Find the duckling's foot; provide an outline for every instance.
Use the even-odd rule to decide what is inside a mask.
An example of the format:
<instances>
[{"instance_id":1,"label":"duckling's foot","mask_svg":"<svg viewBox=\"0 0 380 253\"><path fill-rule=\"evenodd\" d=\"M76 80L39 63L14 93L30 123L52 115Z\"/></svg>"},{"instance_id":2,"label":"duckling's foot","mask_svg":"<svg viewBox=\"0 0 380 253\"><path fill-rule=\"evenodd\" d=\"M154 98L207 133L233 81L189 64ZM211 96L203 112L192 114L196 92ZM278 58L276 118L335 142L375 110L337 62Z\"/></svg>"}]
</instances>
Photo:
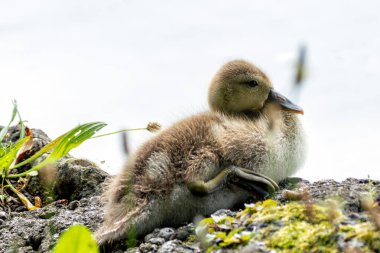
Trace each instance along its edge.
<instances>
[{"instance_id":1,"label":"duckling's foot","mask_svg":"<svg viewBox=\"0 0 380 253\"><path fill-rule=\"evenodd\" d=\"M266 197L271 194L278 190L279 188L276 182L264 175L257 173L254 172L250 170L242 168L234 167L233 172L234 172L236 177L234 180L236 181L233 183L249 191L253 191L257 196L257 194L261 196Z\"/></svg>"},{"instance_id":2,"label":"duckling's foot","mask_svg":"<svg viewBox=\"0 0 380 253\"><path fill-rule=\"evenodd\" d=\"M187 183L187 187L190 191L193 194L197 196L205 196L215 191L224 185L227 181L228 176L232 174L232 170L230 169L224 169L214 178L206 182L202 180L198 180L190 182Z\"/></svg>"}]
</instances>

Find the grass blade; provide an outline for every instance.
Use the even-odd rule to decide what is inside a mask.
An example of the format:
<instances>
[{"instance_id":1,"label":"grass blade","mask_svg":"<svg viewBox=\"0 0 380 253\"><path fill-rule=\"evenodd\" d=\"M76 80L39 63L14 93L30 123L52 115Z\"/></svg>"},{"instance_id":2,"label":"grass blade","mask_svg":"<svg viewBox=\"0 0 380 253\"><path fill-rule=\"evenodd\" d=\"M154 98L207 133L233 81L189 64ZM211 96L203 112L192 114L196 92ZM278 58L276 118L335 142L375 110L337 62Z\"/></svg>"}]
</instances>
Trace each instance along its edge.
<instances>
[{"instance_id":1,"label":"grass blade","mask_svg":"<svg viewBox=\"0 0 380 253\"><path fill-rule=\"evenodd\" d=\"M90 138L98 131L102 128L106 126L106 124L102 122L94 122L81 125L71 130L65 134L59 137L47 145L41 150L47 149L49 150L53 149L53 150L44 161L28 170L24 172L18 174L8 175L7 178L14 178L24 176L31 172L36 171L45 166L56 161L67 154L70 150L80 145L81 143ZM15 165L12 169L16 168L20 166L20 164L25 164L33 160L43 153L46 153L40 151L33 156L29 159L19 164ZM38 156L34 156L38 154Z\"/></svg>"},{"instance_id":2,"label":"grass blade","mask_svg":"<svg viewBox=\"0 0 380 253\"><path fill-rule=\"evenodd\" d=\"M16 157L17 154L19 150L30 138L30 136L28 136L18 141L8 150L6 152L1 158L0 156L0 174L1 174L4 170L6 175L8 170L10 166Z\"/></svg>"},{"instance_id":3,"label":"grass blade","mask_svg":"<svg viewBox=\"0 0 380 253\"><path fill-rule=\"evenodd\" d=\"M17 113L19 120L20 135L20 139L24 138L26 133L25 130L25 126L20 114L18 110L17 109ZM15 106L15 103L17 108L17 101L15 99L13 102Z\"/></svg>"},{"instance_id":4,"label":"grass blade","mask_svg":"<svg viewBox=\"0 0 380 253\"><path fill-rule=\"evenodd\" d=\"M9 129L10 126L14 120L18 112L17 105L17 103L15 99L13 102L13 110L11 119L8 124L8 125L3 128L0 132L0 145L3 146L2 142Z\"/></svg>"},{"instance_id":5,"label":"grass blade","mask_svg":"<svg viewBox=\"0 0 380 253\"><path fill-rule=\"evenodd\" d=\"M17 164L11 167L10 170L12 170L23 166L33 161L43 154L50 151L51 150L56 147L63 138L65 135L65 134L60 136L46 145L32 156L29 158L20 163Z\"/></svg>"}]
</instances>

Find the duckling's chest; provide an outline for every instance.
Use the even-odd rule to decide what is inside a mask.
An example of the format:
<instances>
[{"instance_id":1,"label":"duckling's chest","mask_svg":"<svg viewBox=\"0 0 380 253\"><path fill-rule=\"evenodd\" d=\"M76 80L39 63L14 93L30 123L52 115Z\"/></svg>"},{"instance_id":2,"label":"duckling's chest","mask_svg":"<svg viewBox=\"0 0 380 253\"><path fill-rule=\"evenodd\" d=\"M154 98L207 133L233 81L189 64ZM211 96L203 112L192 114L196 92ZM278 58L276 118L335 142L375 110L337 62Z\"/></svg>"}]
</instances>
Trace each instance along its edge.
<instances>
[{"instance_id":1,"label":"duckling's chest","mask_svg":"<svg viewBox=\"0 0 380 253\"><path fill-rule=\"evenodd\" d=\"M220 124L213 126L213 133L220 146L221 153L225 164L243 167L267 175L275 180L279 180L291 174L298 166L298 162L299 158L297 152L299 148L295 138L289 138L287 132L280 129L271 129L270 125L265 121L256 122L250 121L226 120Z\"/></svg>"}]
</instances>

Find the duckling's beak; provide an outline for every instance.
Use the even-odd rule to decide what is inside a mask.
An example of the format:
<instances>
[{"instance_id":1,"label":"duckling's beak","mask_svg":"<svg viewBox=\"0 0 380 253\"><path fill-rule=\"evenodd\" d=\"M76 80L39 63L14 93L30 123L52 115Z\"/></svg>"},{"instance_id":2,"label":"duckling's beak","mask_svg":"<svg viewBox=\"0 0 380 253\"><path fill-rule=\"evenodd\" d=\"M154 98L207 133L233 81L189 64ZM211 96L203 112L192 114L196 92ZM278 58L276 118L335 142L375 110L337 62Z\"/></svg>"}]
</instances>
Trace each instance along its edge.
<instances>
[{"instance_id":1,"label":"duckling's beak","mask_svg":"<svg viewBox=\"0 0 380 253\"><path fill-rule=\"evenodd\" d=\"M277 92L273 90L271 90L269 94L268 99L267 101L270 102L279 104L282 108L283 110L295 113L302 114L303 116L304 112L303 109L289 100L289 99Z\"/></svg>"}]
</instances>

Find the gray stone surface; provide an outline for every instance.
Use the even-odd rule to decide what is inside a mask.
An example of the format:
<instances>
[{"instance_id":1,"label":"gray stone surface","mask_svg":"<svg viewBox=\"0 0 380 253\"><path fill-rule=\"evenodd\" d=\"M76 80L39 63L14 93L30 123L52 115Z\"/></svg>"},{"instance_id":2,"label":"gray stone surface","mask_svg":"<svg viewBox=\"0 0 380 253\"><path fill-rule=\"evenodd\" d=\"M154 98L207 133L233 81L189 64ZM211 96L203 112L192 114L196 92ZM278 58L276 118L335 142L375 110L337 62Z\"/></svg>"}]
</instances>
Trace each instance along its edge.
<instances>
[{"instance_id":1,"label":"gray stone surface","mask_svg":"<svg viewBox=\"0 0 380 253\"><path fill-rule=\"evenodd\" d=\"M15 249L15 252L35 252L48 252L52 249L61 233L72 224L83 224L87 226L92 230L96 229L102 221L103 217L103 211L99 202L99 196L95 196L85 200L87 205L80 206L74 210L69 210L66 205L55 202L43 208L34 211L22 212L23 213L12 212L10 219L4 221L0 226L0 251L1 253Z\"/></svg>"},{"instance_id":2,"label":"gray stone surface","mask_svg":"<svg viewBox=\"0 0 380 253\"><path fill-rule=\"evenodd\" d=\"M54 179L50 189L52 193L49 199L54 202L34 211L28 211L22 206L12 209L5 207L0 207L0 253L9 252L50 252L63 231L73 224L84 224L93 231L97 229L103 221L103 209L101 205L99 196L102 192L102 184L109 175L100 169L90 161L83 159L77 159L67 156L55 166L50 168ZM361 196L370 192L376 192L375 196L380 196L380 181L349 179L342 182L337 182L333 180L324 180L312 183L301 179L294 178L280 183L281 190L272 197L282 202L287 202L283 195L284 190L296 190L300 192L307 192L312 200L319 200L328 197L339 197L346 202L345 211L352 221L363 218L361 214ZM126 245L132 243L124 241L116 242L102 252L118 253L127 252L131 253L160 252L201 252L198 244L194 239L194 225L190 223L178 228L157 228L143 238L139 238L134 247L128 249ZM43 194L46 189L41 186L41 178L46 172L41 172L38 177L33 178L28 187L28 193L32 196ZM36 141L36 150L46 144L48 137L41 130L32 130ZM261 244L248 244L241 252L266 252ZM234 210L218 210L214 216L227 215L234 216L238 207ZM10 137L17 139L17 131L12 130ZM258 228L266 224L253 223ZM47 197L42 202L46 203Z\"/></svg>"},{"instance_id":3,"label":"gray stone surface","mask_svg":"<svg viewBox=\"0 0 380 253\"><path fill-rule=\"evenodd\" d=\"M13 248L18 250L14 252L49 252L56 242L60 234L71 225L80 223L86 225L93 231L100 225L103 220L103 210L100 204L99 196L96 196L70 202L66 201L57 201L47 206L37 210L28 212L11 212L4 220L0 219L4 223L0 223L0 252L2 253ZM280 201L286 202L282 195L282 191L286 189L307 190L314 199L322 199L329 196L338 196L347 201L346 212L351 213L352 219L359 219L361 216L355 212L360 211L360 197L362 193L368 193L369 187L380 193L380 183L377 181L371 183L367 180L348 179L342 182L336 182L332 180L327 180L310 183L306 181L302 181L296 186L289 184L282 184L283 189L273 197ZM191 243L185 242L191 234L193 236L193 225L191 224L178 228L158 228L147 235L137 244L137 247L128 249L124 242L115 243L112 247L102 252L139 252L143 253L148 252L200 252L199 245L195 242ZM253 252L265 252L260 245L250 245L243 249L247 252L254 250ZM214 215L229 214L234 214L234 211L228 210L219 210Z\"/></svg>"},{"instance_id":4,"label":"gray stone surface","mask_svg":"<svg viewBox=\"0 0 380 253\"><path fill-rule=\"evenodd\" d=\"M103 183L108 176L108 174L99 168L98 169L97 165L85 159L78 159L72 158L60 162L57 166L57 173L56 182L55 186L54 191L58 199L68 199L69 201L78 200L92 196L96 195L100 195L102 191L101 183Z\"/></svg>"},{"instance_id":5,"label":"gray stone surface","mask_svg":"<svg viewBox=\"0 0 380 253\"><path fill-rule=\"evenodd\" d=\"M184 245L183 244L181 241L177 240L170 240L163 244L158 251L158 253L192 253L195 251L194 248Z\"/></svg>"},{"instance_id":6,"label":"gray stone surface","mask_svg":"<svg viewBox=\"0 0 380 253\"><path fill-rule=\"evenodd\" d=\"M8 219L9 215L5 212L4 211L0 211L0 220L4 220Z\"/></svg>"}]
</instances>

